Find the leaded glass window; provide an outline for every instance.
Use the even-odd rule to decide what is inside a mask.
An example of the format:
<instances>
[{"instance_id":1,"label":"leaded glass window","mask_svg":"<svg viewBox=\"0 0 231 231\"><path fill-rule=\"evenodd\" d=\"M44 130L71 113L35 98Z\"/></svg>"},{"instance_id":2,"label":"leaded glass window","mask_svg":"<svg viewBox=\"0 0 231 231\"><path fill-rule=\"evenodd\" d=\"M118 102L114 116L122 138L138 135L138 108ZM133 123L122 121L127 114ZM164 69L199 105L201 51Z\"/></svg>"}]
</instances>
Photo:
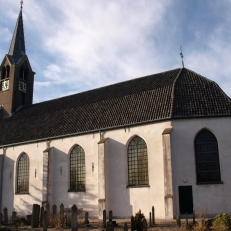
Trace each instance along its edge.
<instances>
[{"instance_id":1,"label":"leaded glass window","mask_svg":"<svg viewBox=\"0 0 231 231\"><path fill-rule=\"evenodd\" d=\"M135 136L131 141L129 144L128 149L128 184L131 186L147 185L149 184L148 179L148 169L147 150L147 146L145 142L141 137Z\"/></svg>"},{"instance_id":2,"label":"leaded glass window","mask_svg":"<svg viewBox=\"0 0 231 231\"><path fill-rule=\"evenodd\" d=\"M29 191L29 158L27 154L25 153L23 153L20 157L18 161L17 178L17 193L28 193Z\"/></svg>"},{"instance_id":3,"label":"leaded glass window","mask_svg":"<svg viewBox=\"0 0 231 231\"><path fill-rule=\"evenodd\" d=\"M209 131L205 129L200 132L197 135L194 142L195 150L196 166L197 178L197 182L200 183L218 182L221 181L220 170L219 156L218 147L218 143L216 137Z\"/></svg>"},{"instance_id":4,"label":"leaded glass window","mask_svg":"<svg viewBox=\"0 0 231 231\"><path fill-rule=\"evenodd\" d=\"M72 150L70 156L70 190L85 190L85 155L84 151L82 147L78 145L76 145Z\"/></svg>"}]
</instances>

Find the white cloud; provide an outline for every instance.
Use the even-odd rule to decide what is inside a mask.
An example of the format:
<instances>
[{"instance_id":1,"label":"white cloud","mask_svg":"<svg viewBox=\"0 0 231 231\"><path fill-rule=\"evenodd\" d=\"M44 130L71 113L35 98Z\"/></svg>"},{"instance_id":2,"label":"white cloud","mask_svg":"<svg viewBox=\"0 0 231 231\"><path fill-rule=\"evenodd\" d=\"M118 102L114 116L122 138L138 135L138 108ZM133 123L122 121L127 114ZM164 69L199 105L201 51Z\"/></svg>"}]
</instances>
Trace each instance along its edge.
<instances>
[{"instance_id":1,"label":"white cloud","mask_svg":"<svg viewBox=\"0 0 231 231\"><path fill-rule=\"evenodd\" d=\"M23 11L27 53L29 57L33 70L37 73L35 77L35 102L57 97L125 80L172 69L181 66L179 46L183 46L184 59L186 67L218 82L220 86L228 86L227 82L230 81L231 69L230 65L231 55L231 48L229 40L231 36L231 18L230 13L231 7L230 2L222 2L218 0L211 1L207 0L202 1L198 0L151 1L125 0L110 1L100 0L96 1L84 0L77 1L69 0L63 1L59 0L39 1L32 0L26 1ZM10 0L5 3L5 11L0 10L0 25L7 30L5 34L9 42L9 30L12 34L19 10L19 5L15 4L14 0ZM0 51L4 50L9 51L7 45L0 40ZM227 87L223 88L227 93Z\"/></svg>"}]
</instances>

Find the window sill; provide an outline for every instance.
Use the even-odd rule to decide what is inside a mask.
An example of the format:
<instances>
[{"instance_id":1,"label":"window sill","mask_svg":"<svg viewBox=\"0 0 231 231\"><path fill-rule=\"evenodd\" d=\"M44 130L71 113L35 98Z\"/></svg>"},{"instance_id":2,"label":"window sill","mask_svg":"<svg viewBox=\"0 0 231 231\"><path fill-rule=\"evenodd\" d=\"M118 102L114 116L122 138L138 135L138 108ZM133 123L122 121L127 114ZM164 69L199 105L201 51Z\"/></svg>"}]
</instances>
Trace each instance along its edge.
<instances>
[{"instance_id":1,"label":"window sill","mask_svg":"<svg viewBox=\"0 0 231 231\"><path fill-rule=\"evenodd\" d=\"M150 187L150 185L128 185L127 188L137 188Z\"/></svg>"},{"instance_id":2,"label":"window sill","mask_svg":"<svg viewBox=\"0 0 231 231\"><path fill-rule=\"evenodd\" d=\"M200 185L206 185L219 184L224 184L223 181L216 181L212 182L198 182L195 184Z\"/></svg>"},{"instance_id":3,"label":"window sill","mask_svg":"<svg viewBox=\"0 0 231 231\"><path fill-rule=\"evenodd\" d=\"M26 192L22 193L15 193L15 195L28 195L29 193L30 192Z\"/></svg>"},{"instance_id":4,"label":"window sill","mask_svg":"<svg viewBox=\"0 0 231 231\"><path fill-rule=\"evenodd\" d=\"M71 189L73 190L68 190L68 192L86 192L86 189Z\"/></svg>"}]
</instances>

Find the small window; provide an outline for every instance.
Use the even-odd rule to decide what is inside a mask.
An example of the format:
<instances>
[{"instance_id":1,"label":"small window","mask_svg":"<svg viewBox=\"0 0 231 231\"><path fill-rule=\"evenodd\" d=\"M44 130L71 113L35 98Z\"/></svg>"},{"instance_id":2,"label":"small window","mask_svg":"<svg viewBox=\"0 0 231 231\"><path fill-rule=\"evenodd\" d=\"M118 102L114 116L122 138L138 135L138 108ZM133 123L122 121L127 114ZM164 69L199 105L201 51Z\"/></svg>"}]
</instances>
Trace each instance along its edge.
<instances>
[{"instance_id":1,"label":"small window","mask_svg":"<svg viewBox=\"0 0 231 231\"><path fill-rule=\"evenodd\" d=\"M82 147L78 145L76 145L72 150L70 156L70 191L85 191L85 155L84 151Z\"/></svg>"},{"instance_id":2,"label":"small window","mask_svg":"<svg viewBox=\"0 0 231 231\"><path fill-rule=\"evenodd\" d=\"M135 136L131 141L129 144L128 149L128 182L129 186L140 186L147 185L149 184L148 175L148 167L147 150L147 146L145 142L141 137Z\"/></svg>"},{"instance_id":3,"label":"small window","mask_svg":"<svg viewBox=\"0 0 231 231\"><path fill-rule=\"evenodd\" d=\"M27 154L25 153L23 153L20 157L18 161L17 178L17 193L29 193L29 158Z\"/></svg>"},{"instance_id":4,"label":"small window","mask_svg":"<svg viewBox=\"0 0 231 231\"><path fill-rule=\"evenodd\" d=\"M219 158L218 143L216 137L211 132L206 129L204 129L198 133L195 139L194 144L195 149L196 167L197 179L197 183L214 183L219 182L221 181L220 168Z\"/></svg>"}]
</instances>

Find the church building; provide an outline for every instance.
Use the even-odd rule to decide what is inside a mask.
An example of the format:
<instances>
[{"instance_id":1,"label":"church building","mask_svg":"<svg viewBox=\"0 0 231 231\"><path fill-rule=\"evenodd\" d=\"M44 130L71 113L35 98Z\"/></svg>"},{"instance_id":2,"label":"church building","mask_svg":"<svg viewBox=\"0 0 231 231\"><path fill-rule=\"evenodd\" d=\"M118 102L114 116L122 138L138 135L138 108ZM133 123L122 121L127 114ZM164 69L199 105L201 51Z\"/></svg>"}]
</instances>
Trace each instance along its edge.
<instances>
[{"instance_id":1,"label":"church building","mask_svg":"<svg viewBox=\"0 0 231 231\"><path fill-rule=\"evenodd\" d=\"M89 217L102 219L103 210L113 211L113 218L128 218L140 209L147 219L153 205L155 208L155 217L163 219L173 219L179 214L189 214L200 209L206 210L209 216L224 212L231 213L231 100L216 83L184 67L130 80L72 95L39 103L33 105L33 96L34 72L26 54L22 10L21 8L17 21L9 51L3 58L0 69L0 210L6 207L10 215L13 210L23 216L31 213L33 204L45 205L62 204L69 209L73 204L89 213Z\"/></svg>"}]
</instances>

